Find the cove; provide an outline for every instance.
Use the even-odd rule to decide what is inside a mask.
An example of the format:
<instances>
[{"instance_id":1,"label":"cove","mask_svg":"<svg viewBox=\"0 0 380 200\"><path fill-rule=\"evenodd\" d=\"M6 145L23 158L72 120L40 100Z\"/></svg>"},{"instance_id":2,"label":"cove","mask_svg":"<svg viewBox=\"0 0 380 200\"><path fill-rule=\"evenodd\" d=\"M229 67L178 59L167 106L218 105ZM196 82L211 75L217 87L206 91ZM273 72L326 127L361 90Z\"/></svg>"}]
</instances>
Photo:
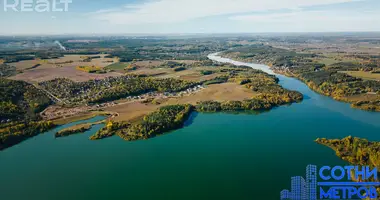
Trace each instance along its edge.
<instances>
[{"instance_id":1,"label":"cove","mask_svg":"<svg viewBox=\"0 0 380 200\"><path fill-rule=\"evenodd\" d=\"M361 137L376 141L380 141L380 113L374 113L353 109L349 105L315 93L300 81L282 76L278 76L284 87L302 92L306 97L303 102L277 108L259 115L241 114L196 114L191 123L182 129L149 140L130 142L114 137L98 141L91 141L87 138L103 126L97 125L85 133L63 138L55 139L54 134L57 130L64 129L66 125L26 141L16 146L0 152L0 187L1 199L10 200L66 200L89 199L93 200L116 199L170 200L219 199L227 200L236 199L242 200L255 199L280 199L280 190L290 188L290 176L305 175L306 165L310 164L335 166L348 164L338 158L332 150L313 142L317 137L340 138L350 135ZM272 72L267 66L245 63L240 63ZM98 121L102 118L96 118L89 121Z\"/></svg>"}]
</instances>

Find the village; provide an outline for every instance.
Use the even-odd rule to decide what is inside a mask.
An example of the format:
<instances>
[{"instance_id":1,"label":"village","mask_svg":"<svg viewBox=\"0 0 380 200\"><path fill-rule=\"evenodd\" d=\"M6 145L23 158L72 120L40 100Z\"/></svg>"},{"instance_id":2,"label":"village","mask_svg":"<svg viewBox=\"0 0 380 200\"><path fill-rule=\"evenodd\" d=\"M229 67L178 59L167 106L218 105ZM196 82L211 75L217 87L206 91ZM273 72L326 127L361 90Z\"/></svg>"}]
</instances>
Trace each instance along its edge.
<instances>
[{"instance_id":1,"label":"village","mask_svg":"<svg viewBox=\"0 0 380 200\"><path fill-rule=\"evenodd\" d=\"M190 88L180 92L174 93L166 92L162 93L156 92L150 92L142 95L134 96L129 96L124 99L97 104L89 105L91 104L81 105L83 106L68 107L56 105L51 106L47 108L39 115L45 120L51 121L63 118L67 118L96 111L104 111L105 108L109 108L113 107L117 105L129 104L138 102L147 104L149 103L156 102L157 105L160 100L172 98L179 98L192 95L206 88L201 85L197 85L197 86Z\"/></svg>"}]
</instances>

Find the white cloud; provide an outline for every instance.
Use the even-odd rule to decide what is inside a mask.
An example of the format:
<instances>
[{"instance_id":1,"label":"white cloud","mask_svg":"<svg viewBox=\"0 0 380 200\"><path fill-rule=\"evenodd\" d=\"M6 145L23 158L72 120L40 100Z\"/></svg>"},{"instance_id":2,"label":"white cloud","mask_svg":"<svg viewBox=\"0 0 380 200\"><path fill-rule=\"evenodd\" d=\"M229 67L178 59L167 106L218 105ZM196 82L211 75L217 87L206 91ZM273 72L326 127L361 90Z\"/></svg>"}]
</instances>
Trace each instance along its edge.
<instances>
[{"instance_id":1,"label":"white cloud","mask_svg":"<svg viewBox=\"0 0 380 200\"><path fill-rule=\"evenodd\" d=\"M299 11L287 13L253 15L241 15L229 17L229 19L234 21L242 25L247 26L269 24L273 29L268 30L287 31L291 31L295 32L302 31L314 31L318 32L331 31L380 31L380 24L377 22L380 17L380 12L349 11L330 10L328 11Z\"/></svg>"},{"instance_id":2,"label":"white cloud","mask_svg":"<svg viewBox=\"0 0 380 200\"><path fill-rule=\"evenodd\" d=\"M180 22L192 19L218 15L239 14L257 11L266 11L270 10L274 11L284 9L291 9L298 10L299 8L312 6L333 4L356 1L358 0L160 0L156 1L150 1L140 4L126 5L124 10L104 12L102 11L91 15L97 19L104 20L114 24L132 24L155 23L167 23Z\"/></svg>"},{"instance_id":3,"label":"white cloud","mask_svg":"<svg viewBox=\"0 0 380 200\"><path fill-rule=\"evenodd\" d=\"M304 11L285 13L266 14L256 15L239 15L230 17L229 19L232 20L251 22L313 22L317 22L321 23L326 22L366 22L371 21L375 22L380 16L380 14L376 12L344 12L337 10L332 10L328 11Z\"/></svg>"}]
</instances>

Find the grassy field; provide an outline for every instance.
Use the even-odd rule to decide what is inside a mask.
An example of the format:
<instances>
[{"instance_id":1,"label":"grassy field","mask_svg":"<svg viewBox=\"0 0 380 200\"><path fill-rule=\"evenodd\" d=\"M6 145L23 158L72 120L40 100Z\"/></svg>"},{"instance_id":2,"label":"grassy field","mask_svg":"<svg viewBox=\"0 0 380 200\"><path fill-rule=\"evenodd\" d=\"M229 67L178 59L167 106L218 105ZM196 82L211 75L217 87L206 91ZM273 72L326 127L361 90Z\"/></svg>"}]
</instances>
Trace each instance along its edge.
<instances>
[{"instance_id":1,"label":"grassy field","mask_svg":"<svg viewBox=\"0 0 380 200\"><path fill-rule=\"evenodd\" d=\"M116 72L112 72L104 74L87 73L87 72L76 70L76 67L72 66L74 67L65 67L46 69L42 69L38 68L33 70L29 70L11 77L10 78L10 79L17 80L22 80L31 83L41 82L55 79L56 78L66 78L70 79L74 81L81 82L90 80L95 79L103 79L107 77L112 77L121 76L121 74Z\"/></svg>"},{"instance_id":2,"label":"grassy field","mask_svg":"<svg viewBox=\"0 0 380 200\"><path fill-rule=\"evenodd\" d=\"M108 115L108 113L107 112L103 112L95 111L97 112L93 111L95 112L90 112L82 114L77 115L72 117L70 117L54 120L53 123L58 125L62 125L78 121L87 120L93 118L97 116L104 115Z\"/></svg>"},{"instance_id":3,"label":"grassy field","mask_svg":"<svg viewBox=\"0 0 380 200\"><path fill-rule=\"evenodd\" d=\"M145 115L150 113L162 106L180 104L191 104L196 105L198 102L203 101L217 100L220 101L241 101L246 99L250 99L257 94L243 86L239 85L235 83L224 83L222 84L211 85L204 89L196 93L186 96L174 98L158 99L155 100L161 104L159 104L136 102L127 103L118 105L105 109L105 111L110 112L118 113L118 115L112 120L117 121L126 121L133 122L139 119Z\"/></svg>"},{"instance_id":4,"label":"grassy field","mask_svg":"<svg viewBox=\"0 0 380 200\"><path fill-rule=\"evenodd\" d=\"M62 67L83 66L94 66L105 67L109 65L118 61L118 59L116 58L105 58L106 54L100 54L96 55L66 55L63 57L54 59L42 60L27 60L14 63L9 63L9 65L16 67L17 70L21 71L26 70L32 67L37 64L41 64L42 65L37 68L40 69L48 69ZM91 60L91 62L83 62L83 58L87 56L99 56L102 58L96 58Z\"/></svg>"},{"instance_id":5,"label":"grassy field","mask_svg":"<svg viewBox=\"0 0 380 200\"><path fill-rule=\"evenodd\" d=\"M350 59L346 57L344 57L340 54L328 53L329 54L324 54L322 58L318 58L312 59L316 62L322 63L326 65L327 66L337 63L342 62L350 62L355 61L354 59Z\"/></svg>"},{"instance_id":6,"label":"grassy field","mask_svg":"<svg viewBox=\"0 0 380 200\"><path fill-rule=\"evenodd\" d=\"M132 103L128 103L115 106L108 108L105 109L105 111L118 113L118 116L117 116L112 120L117 121L128 121L132 122L141 118L141 117L154 111L161 106L159 105L150 104L146 104L139 102L130 102Z\"/></svg>"},{"instance_id":7,"label":"grassy field","mask_svg":"<svg viewBox=\"0 0 380 200\"><path fill-rule=\"evenodd\" d=\"M345 73L351 76L364 79L367 80L375 80L380 81L380 73L374 73L362 71L340 71L340 73Z\"/></svg>"},{"instance_id":8,"label":"grassy field","mask_svg":"<svg viewBox=\"0 0 380 200\"><path fill-rule=\"evenodd\" d=\"M40 82L50 80L57 78L68 78L74 81L79 81L77 82L85 81L93 79L101 79L112 76L120 76L120 73L113 72L105 74L90 74L86 72L82 71L76 70L76 67L81 66L96 66L102 69L103 68L115 62L117 62L117 58L105 58L106 55L102 54L97 55L88 55L91 56L99 56L102 58L96 58L91 60L91 62L83 62L83 58L87 56L79 55L66 55L63 57L55 59L43 60L32 60L22 61L15 63L11 63L8 65L14 66L20 73L10 78L16 80L21 80L32 83ZM37 64L41 64L37 67L32 69L30 68Z\"/></svg>"},{"instance_id":9,"label":"grassy field","mask_svg":"<svg viewBox=\"0 0 380 200\"><path fill-rule=\"evenodd\" d=\"M214 100L221 101L241 101L246 99L250 99L256 95L253 91L247 88L236 83L224 83L222 84L210 85L206 88L192 95L179 98L174 98L167 101L166 104L191 104L195 105L201 101L210 101Z\"/></svg>"},{"instance_id":10,"label":"grassy field","mask_svg":"<svg viewBox=\"0 0 380 200\"><path fill-rule=\"evenodd\" d=\"M117 62L119 63L115 63L107 66L106 68L107 70L111 70L124 71L124 69L130 65L130 63L125 63Z\"/></svg>"},{"instance_id":11,"label":"grassy field","mask_svg":"<svg viewBox=\"0 0 380 200\"><path fill-rule=\"evenodd\" d=\"M380 99L380 94L359 94L361 95L356 95L348 97L346 97L344 98L348 101L354 101L352 102L359 101L375 101L379 99Z\"/></svg>"}]
</instances>

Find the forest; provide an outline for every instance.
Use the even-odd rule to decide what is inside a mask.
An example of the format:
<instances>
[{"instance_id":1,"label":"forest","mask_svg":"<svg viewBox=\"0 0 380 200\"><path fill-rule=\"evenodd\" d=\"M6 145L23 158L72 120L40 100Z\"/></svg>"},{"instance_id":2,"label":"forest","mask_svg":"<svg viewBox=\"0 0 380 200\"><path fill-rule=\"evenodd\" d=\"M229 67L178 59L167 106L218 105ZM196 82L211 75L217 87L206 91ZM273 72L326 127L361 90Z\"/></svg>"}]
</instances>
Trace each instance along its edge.
<instances>
[{"instance_id":1,"label":"forest","mask_svg":"<svg viewBox=\"0 0 380 200\"><path fill-rule=\"evenodd\" d=\"M115 122L111 120L107 124L106 122L106 126L102 128L89 138L91 140L98 140L106 138L113 136L119 132L120 132L129 127L130 127L130 123L128 122Z\"/></svg>"},{"instance_id":2,"label":"forest","mask_svg":"<svg viewBox=\"0 0 380 200\"><path fill-rule=\"evenodd\" d=\"M15 145L25 140L47 131L57 126L53 123L49 121L41 121L39 122L25 122L3 128L0 129L0 151Z\"/></svg>"},{"instance_id":3,"label":"forest","mask_svg":"<svg viewBox=\"0 0 380 200\"><path fill-rule=\"evenodd\" d=\"M365 139L349 136L342 139L335 139L317 138L316 143L327 146L328 147L335 151L336 155L343 160L348 162L353 165L364 166L370 166L371 168L376 167L378 170L380 167L380 142L372 142ZM351 178L355 181L363 182L362 178L357 179L354 177ZM380 191L380 187L377 185L376 189L379 194ZM378 181L376 180L369 180L372 181Z\"/></svg>"},{"instance_id":4,"label":"forest","mask_svg":"<svg viewBox=\"0 0 380 200\"><path fill-rule=\"evenodd\" d=\"M32 85L28 83L21 81L17 81L0 78L0 120L2 123L8 123L10 122L36 120L39 118L38 113L43 110L52 103L49 97L44 93Z\"/></svg>"},{"instance_id":5,"label":"forest","mask_svg":"<svg viewBox=\"0 0 380 200\"><path fill-rule=\"evenodd\" d=\"M124 139L129 141L133 140L146 139L154 137L158 135L166 133L166 132L181 128L189 117L193 109L193 105L170 105L162 107L158 110L143 117L143 119L135 123L130 125L127 129L122 129L116 133Z\"/></svg>"},{"instance_id":6,"label":"forest","mask_svg":"<svg viewBox=\"0 0 380 200\"><path fill-rule=\"evenodd\" d=\"M355 165L368 166L376 167L380 167L380 142L371 142L365 139L355 137L349 136L340 140L338 139L331 139L331 140L324 138L320 138L315 141L318 143L329 147L335 151L337 156L350 163Z\"/></svg>"},{"instance_id":7,"label":"forest","mask_svg":"<svg viewBox=\"0 0 380 200\"><path fill-rule=\"evenodd\" d=\"M39 113L48 106L52 104L51 99L38 89L28 83L21 81L16 81L0 78L0 130L0 150L10 147L24 140L55 127L55 125L51 122L40 121Z\"/></svg>"}]
</instances>

